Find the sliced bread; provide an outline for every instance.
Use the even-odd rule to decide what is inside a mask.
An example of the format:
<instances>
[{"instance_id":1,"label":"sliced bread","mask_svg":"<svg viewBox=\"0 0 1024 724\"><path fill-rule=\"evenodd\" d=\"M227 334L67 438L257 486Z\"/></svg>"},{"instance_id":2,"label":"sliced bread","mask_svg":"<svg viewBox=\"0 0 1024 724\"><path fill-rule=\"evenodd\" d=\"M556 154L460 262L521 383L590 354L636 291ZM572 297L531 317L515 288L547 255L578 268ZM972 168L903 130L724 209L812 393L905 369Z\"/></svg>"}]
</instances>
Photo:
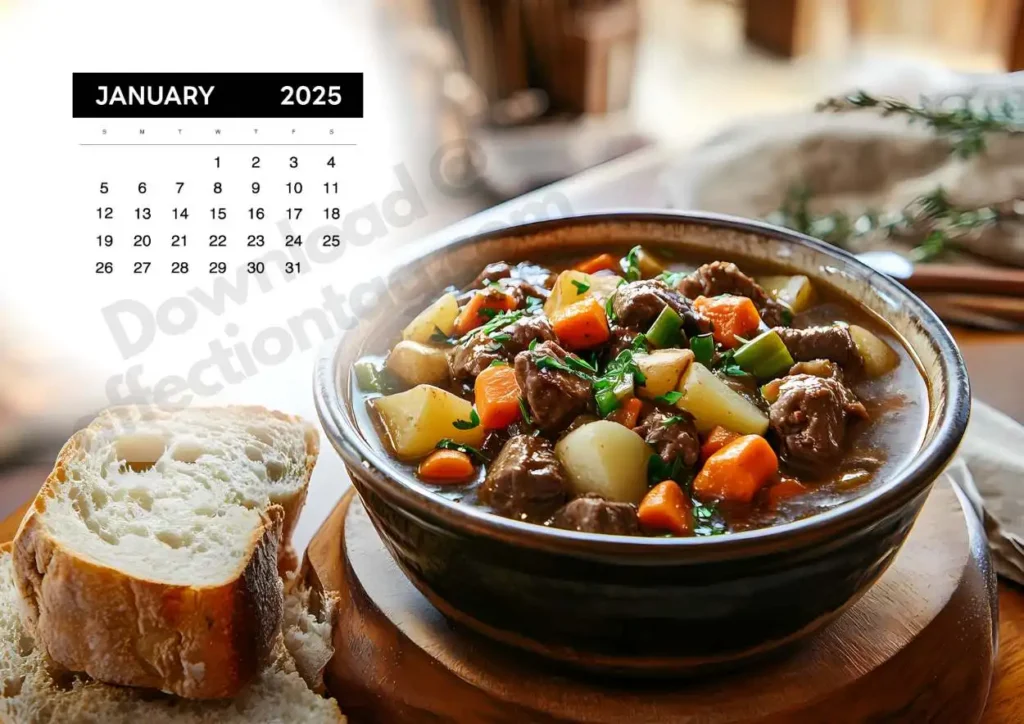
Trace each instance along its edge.
<instances>
[{"instance_id":1,"label":"sliced bread","mask_svg":"<svg viewBox=\"0 0 1024 724\"><path fill-rule=\"evenodd\" d=\"M272 658L282 619L283 599L277 564L302 506L320 442L316 429L297 418L255 407L191 408L172 410L124 406L107 411L68 441L18 531L13 550L15 580L24 602L23 621L39 649L64 668L109 683L152 688L191 698L233 697Z\"/></svg>"},{"instance_id":2,"label":"sliced bread","mask_svg":"<svg viewBox=\"0 0 1024 724\"><path fill-rule=\"evenodd\" d=\"M73 722L85 724L161 724L172 722L190 724L244 724L259 722L314 724L345 721L334 700L325 699L312 692L297 672L296 664L280 635L275 642L273 660L232 700L194 701L146 690L112 686L94 681L85 676L61 672L34 644L32 637L22 625L17 609L19 597L15 587L12 562L8 546L0 551L0 722L12 724L32 724ZM317 619L312 613L300 613L301 604L290 596L286 607L300 617ZM288 636L294 622L287 619L283 636ZM329 640L320 644L329 647Z\"/></svg>"}]
</instances>

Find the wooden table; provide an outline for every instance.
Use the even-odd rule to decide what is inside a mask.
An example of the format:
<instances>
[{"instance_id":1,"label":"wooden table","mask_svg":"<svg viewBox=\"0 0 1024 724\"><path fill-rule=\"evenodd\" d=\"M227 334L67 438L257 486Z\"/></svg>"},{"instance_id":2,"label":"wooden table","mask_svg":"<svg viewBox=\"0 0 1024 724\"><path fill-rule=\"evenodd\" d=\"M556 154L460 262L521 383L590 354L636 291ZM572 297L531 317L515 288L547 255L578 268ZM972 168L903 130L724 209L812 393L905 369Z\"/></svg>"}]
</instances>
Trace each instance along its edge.
<instances>
[{"instance_id":1,"label":"wooden table","mask_svg":"<svg viewBox=\"0 0 1024 724\"><path fill-rule=\"evenodd\" d=\"M441 233L455 235L471 234L497 221L509 224L557 213L576 213L617 208L666 208L666 198L658 182L668 154L664 149L649 148L463 220ZM1020 359L1024 359L1024 334L1008 335L953 329L970 371L974 394L1020 422L1024 422L1024 387L1019 384ZM1024 589L1000 582L1000 649L984 724L1020 724L1024 719ZM313 531L326 517L346 490L333 481L331 485L312 486L303 517L315 517ZM26 502L0 522L0 542L11 540L30 501ZM323 451L318 468L335 472L342 468L336 454L330 448ZM33 477L41 484L48 470L33 469L18 473L18 478ZM296 541L304 547L307 541Z\"/></svg>"}]
</instances>

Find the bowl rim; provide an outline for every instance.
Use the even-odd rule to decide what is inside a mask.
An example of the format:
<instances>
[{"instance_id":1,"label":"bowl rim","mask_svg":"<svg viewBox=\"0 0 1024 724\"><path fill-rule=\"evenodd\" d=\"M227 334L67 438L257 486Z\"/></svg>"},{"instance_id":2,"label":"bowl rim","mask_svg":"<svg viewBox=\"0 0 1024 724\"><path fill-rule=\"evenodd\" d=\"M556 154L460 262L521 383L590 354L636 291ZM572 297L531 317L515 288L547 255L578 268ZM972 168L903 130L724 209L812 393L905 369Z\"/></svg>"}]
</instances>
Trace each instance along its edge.
<instances>
[{"instance_id":1,"label":"bowl rim","mask_svg":"<svg viewBox=\"0 0 1024 724\"><path fill-rule=\"evenodd\" d=\"M506 518L411 485L387 471L394 462L367 443L345 409L351 391L336 384L337 359L348 337L360 328L345 331L322 346L313 374L315 406L324 430L348 468L353 484L366 483L382 498L424 522L524 547L549 550L597 560L610 556L627 557L633 562L663 563L667 557L683 561L732 559L754 553L758 555L802 546L813 540L835 538L839 532L873 523L927 491L955 453L966 429L970 413L970 386L965 364L949 331L932 310L900 283L868 266L846 251L800 233L757 220L708 212L627 209L578 214L509 226L461 237L447 238L441 233L414 245L386 271L391 275L438 252L504 237L523 236L562 226L613 223L690 224L759 235L812 248L826 256L854 267L888 298L897 299L915 317L937 349L940 373L929 385L945 383L945 402L934 433L911 459L880 486L825 511L787 523L718 536L665 538L608 535L565 530Z\"/></svg>"}]
</instances>

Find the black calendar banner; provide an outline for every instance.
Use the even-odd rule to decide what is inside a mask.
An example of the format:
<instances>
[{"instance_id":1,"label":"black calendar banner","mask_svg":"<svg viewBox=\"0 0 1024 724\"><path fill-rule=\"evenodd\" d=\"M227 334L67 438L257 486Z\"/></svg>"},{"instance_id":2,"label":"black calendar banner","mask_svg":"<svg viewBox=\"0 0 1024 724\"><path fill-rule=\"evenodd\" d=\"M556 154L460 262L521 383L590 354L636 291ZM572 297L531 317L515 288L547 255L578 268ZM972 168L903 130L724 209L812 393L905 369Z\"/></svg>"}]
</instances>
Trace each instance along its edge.
<instances>
[{"instance_id":1,"label":"black calendar banner","mask_svg":"<svg viewBox=\"0 0 1024 724\"><path fill-rule=\"evenodd\" d=\"M79 118L363 118L363 73L73 73L73 117Z\"/></svg>"}]
</instances>

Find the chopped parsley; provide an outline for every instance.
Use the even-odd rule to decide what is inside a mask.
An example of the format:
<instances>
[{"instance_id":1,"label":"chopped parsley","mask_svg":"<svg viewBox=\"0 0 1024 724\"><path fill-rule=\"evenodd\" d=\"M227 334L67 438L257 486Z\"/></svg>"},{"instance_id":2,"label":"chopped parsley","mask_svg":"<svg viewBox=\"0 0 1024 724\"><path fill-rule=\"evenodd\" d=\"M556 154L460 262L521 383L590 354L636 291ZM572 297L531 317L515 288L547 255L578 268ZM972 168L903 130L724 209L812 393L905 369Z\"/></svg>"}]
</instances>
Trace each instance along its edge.
<instances>
[{"instance_id":1,"label":"chopped parsley","mask_svg":"<svg viewBox=\"0 0 1024 724\"><path fill-rule=\"evenodd\" d=\"M524 398L521 395L518 400L519 409L523 420L525 424L529 426L533 426L533 420L529 412Z\"/></svg>"},{"instance_id":2,"label":"chopped parsley","mask_svg":"<svg viewBox=\"0 0 1024 724\"><path fill-rule=\"evenodd\" d=\"M535 338L530 341L528 348L531 352L535 349L539 342L539 338Z\"/></svg>"},{"instance_id":3,"label":"chopped parsley","mask_svg":"<svg viewBox=\"0 0 1024 724\"><path fill-rule=\"evenodd\" d=\"M693 512L694 520L696 524L694 532L696 536L712 536L724 534L726 530L725 524L714 505L694 501Z\"/></svg>"},{"instance_id":4,"label":"chopped parsley","mask_svg":"<svg viewBox=\"0 0 1024 724\"><path fill-rule=\"evenodd\" d=\"M570 356L566 357L566 361L562 362L555 357L550 355L546 355L535 360L539 369L549 369L561 371L572 374L589 381L593 381L593 369L583 361Z\"/></svg>"},{"instance_id":5,"label":"chopped parsley","mask_svg":"<svg viewBox=\"0 0 1024 724\"><path fill-rule=\"evenodd\" d=\"M525 312L518 310L497 313L486 323L480 327L470 331L462 337L458 339L458 343L464 343L477 334L481 333L489 337L493 337L494 333L515 322L524 316Z\"/></svg>"},{"instance_id":6,"label":"chopped parsley","mask_svg":"<svg viewBox=\"0 0 1024 724\"><path fill-rule=\"evenodd\" d=\"M674 415L665 419L662 423L664 427L669 427L673 425L678 423L682 423L686 421L685 417L681 415Z\"/></svg>"},{"instance_id":7,"label":"chopped parsley","mask_svg":"<svg viewBox=\"0 0 1024 724\"><path fill-rule=\"evenodd\" d=\"M586 293L590 288L590 284L587 282L575 280L571 280L572 285L576 288L578 295L582 295Z\"/></svg>"},{"instance_id":8,"label":"chopped parsley","mask_svg":"<svg viewBox=\"0 0 1024 724\"><path fill-rule=\"evenodd\" d=\"M493 319L499 314L499 310L494 308L488 307L481 307L479 310L479 314L489 320Z\"/></svg>"},{"instance_id":9,"label":"chopped parsley","mask_svg":"<svg viewBox=\"0 0 1024 724\"><path fill-rule=\"evenodd\" d=\"M617 316L614 310L613 301L616 292L611 293L605 301L605 310L607 318L611 322L616 322Z\"/></svg>"},{"instance_id":10,"label":"chopped parsley","mask_svg":"<svg viewBox=\"0 0 1024 724\"><path fill-rule=\"evenodd\" d=\"M667 480L674 480L682 486L683 482L679 479L684 477L684 470L681 458L677 457L671 464L665 463L659 455L655 453L650 456L648 464L648 478L649 484L654 485Z\"/></svg>"},{"instance_id":11,"label":"chopped parsley","mask_svg":"<svg viewBox=\"0 0 1024 724\"><path fill-rule=\"evenodd\" d=\"M480 422L480 418L474 406L471 410L470 420L457 420L452 423L454 428L461 430L466 430L473 429L479 426Z\"/></svg>"},{"instance_id":12,"label":"chopped parsley","mask_svg":"<svg viewBox=\"0 0 1024 724\"><path fill-rule=\"evenodd\" d=\"M641 280L642 276L639 266L639 257L642 247L638 245L633 247L627 254L623 261L623 267L626 280L631 281Z\"/></svg>"},{"instance_id":13,"label":"chopped parsley","mask_svg":"<svg viewBox=\"0 0 1024 724\"><path fill-rule=\"evenodd\" d=\"M788 307L784 307L781 313L781 321L784 326L790 326L793 320L793 314L792 310Z\"/></svg>"},{"instance_id":14,"label":"chopped parsley","mask_svg":"<svg viewBox=\"0 0 1024 724\"><path fill-rule=\"evenodd\" d=\"M642 335L638 335L631 348L623 350L608 364L604 374L594 380L594 392L599 414L605 416L619 407L623 398L631 394L637 384L642 385L647 380L637 365L634 355L636 351L645 350L646 341Z\"/></svg>"},{"instance_id":15,"label":"chopped parsley","mask_svg":"<svg viewBox=\"0 0 1024 724\"><path fill-rule=\"evenodd\" d=\"M435 325L434 327L434 331L429 338L429 341L436 343L443 344L454 345L459 341L458 339L445 334L440 328Z\"/></svg>"},{"instance_id":16,"label":"chopped parsley","mask_svg":"<svg viewBox=\"0 0 1024 724\"><path fill-rule=\"evenodd\" d=\"M436 448L441 449L454 450L462 452L468 455L472 458L475 458L482 462L487 462L488 458L479 450L471 446L456 442L448 438L444 438L437 443Z\"/></svg>"},{"instance_id":17,"label":"chopped parsley","mask_svg":"<svg viewBox=\"0 0 1024 724\"><path fill-rule=\"evenodd\" d=\"M504 360L500 359L494 359L487 367L497 367L508 366L508 362Z\"/></svg>"},{"instance_id":18,"label":"chopped parsley","mask_svg":"<svg viewBox=\"0 0 1024 724\"><path fill-rule=\"evenodd\" d=\"M499 333L490 335L490 338L496 342L503 343L508 341L512 338L510 334L503 332Z\"/></svg>"},{"instance_id":19,"label":"chopped parsley","mask_svg":"<svg viewBox=\"0 0 1024 724\"><path fill-rule=\"evenodd\" d=\"M662 281L667 285L673 288L677 288L682 281L687 277L687 274L679 272L674 272L666 271L659 274L656 278Z\"/></svg>"},{"instance_id":20,"label":"chopped parsley","mask_svg":"<svg viewBox=\"0 0 1024 724\"><path fill-rule=\"evenodd\" d=\"M663 395L656 397L654 402L659 402L670 405L675 405L684 395L678 391L669 391ZM666 424L670 424L668 421Z\"/></svg>"},{"instance_id":21,"label":"chopped parsley","mask_svg":"<svg viewBox=\"0 0 1024 724\"><path fill-rule=\"evenodd\" d=\"M729 350L720 357L717 369L726 375L737 377L745 377L749 376L747 372L742 369L739 365L735 363L734 356L735 350Z\"/></svg>"}]
</instances>

